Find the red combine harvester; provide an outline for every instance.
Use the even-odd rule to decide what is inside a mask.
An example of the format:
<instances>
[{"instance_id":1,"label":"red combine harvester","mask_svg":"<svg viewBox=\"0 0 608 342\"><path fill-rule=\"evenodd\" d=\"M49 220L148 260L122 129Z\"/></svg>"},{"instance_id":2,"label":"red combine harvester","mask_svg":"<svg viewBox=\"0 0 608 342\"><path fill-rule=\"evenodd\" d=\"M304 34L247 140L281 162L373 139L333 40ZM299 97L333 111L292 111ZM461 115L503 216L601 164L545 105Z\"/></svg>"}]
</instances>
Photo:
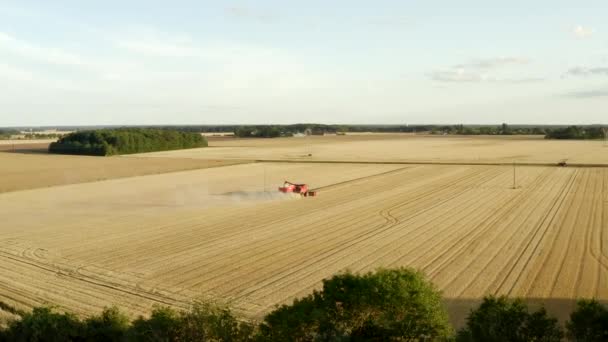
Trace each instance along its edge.
<instances>
[{"instance_id":1,"label":"red combine harvester","mask_svg":"<svg viewBox=\"0 0 608 342\"><path fill-rule=\"evenodd\" d=\"M306 184L296 184L286 181L285 181L283 186L278 188L280 192L287 193L295 193L299 194L304 197L315 196L316 196L316 191L309 191L308 185Z\"/></svg>"}]
</instances>

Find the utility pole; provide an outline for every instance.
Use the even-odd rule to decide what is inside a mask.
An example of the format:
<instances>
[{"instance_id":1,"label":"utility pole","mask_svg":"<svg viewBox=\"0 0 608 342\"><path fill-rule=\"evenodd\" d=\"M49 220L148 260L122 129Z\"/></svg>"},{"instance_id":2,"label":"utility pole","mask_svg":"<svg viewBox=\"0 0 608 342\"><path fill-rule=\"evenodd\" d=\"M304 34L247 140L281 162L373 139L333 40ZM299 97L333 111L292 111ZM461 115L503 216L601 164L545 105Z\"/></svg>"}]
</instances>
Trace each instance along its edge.
<instances>
[{"instance_id":1,"label":"utility pole","mask_svg":"<svg viewBox=\"0 0 608 342\"><path fill-rule=\"evenodd\" d=\"M513 163L513 189L516 189L517 186L516 181L516 164L514 160Z\"/></svg>"}]
</instances>

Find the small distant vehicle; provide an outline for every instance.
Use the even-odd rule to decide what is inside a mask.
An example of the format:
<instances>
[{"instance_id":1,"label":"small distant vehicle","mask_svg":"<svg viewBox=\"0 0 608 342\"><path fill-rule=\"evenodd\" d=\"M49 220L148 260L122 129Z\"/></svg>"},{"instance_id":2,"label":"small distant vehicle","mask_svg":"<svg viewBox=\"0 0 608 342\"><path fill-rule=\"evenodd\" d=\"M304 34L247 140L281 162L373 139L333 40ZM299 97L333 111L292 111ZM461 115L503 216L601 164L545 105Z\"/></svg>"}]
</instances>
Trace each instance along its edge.
<instances>
[{"instance_id":1,"label":"small distant vehicle","mask_svg":"<svg viewBox=\"0 0 608 342\"><path fill-rule=\"evenodd\" d=\"M309 188L307 184L298 184L286 181L285 181L282 187L279 187L278 190L283 193L294 193L299 194L303 197L311 197L316 196L317 192L309 190Z\"/></svg>"}]
</instances>

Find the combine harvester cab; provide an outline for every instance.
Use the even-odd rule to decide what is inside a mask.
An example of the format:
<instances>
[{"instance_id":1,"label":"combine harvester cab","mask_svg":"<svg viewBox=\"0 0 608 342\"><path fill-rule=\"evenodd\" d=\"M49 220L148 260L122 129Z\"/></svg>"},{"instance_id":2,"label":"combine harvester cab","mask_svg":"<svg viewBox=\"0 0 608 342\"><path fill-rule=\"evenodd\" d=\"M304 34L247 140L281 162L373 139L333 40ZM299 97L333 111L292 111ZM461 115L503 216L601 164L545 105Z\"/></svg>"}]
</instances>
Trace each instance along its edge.
<instances>
[{"instance_id":1,"label":"combine harvester cab","mask_svg":"<svg viewBox=\"0 0 608 342\"><path fill-rule=\"evenodd\" d=\"M303 197L316 196L316 191L309 191L309 188L307 184L297 184L286 181L285 181L283 186L278 188L279 191L283 193L295 193L299 194Z\"/></svg>"}]
</instances>

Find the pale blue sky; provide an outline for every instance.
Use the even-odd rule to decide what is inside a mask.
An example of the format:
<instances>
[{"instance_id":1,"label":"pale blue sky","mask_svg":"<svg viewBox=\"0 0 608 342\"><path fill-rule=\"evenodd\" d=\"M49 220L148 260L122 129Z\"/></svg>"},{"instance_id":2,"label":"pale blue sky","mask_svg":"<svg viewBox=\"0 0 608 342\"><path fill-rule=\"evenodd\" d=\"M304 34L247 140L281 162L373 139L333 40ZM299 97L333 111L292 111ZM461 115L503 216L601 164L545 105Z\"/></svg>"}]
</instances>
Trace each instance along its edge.
<instances>
[{"instance_id":1,"label":"pale blue sky","mask_svg":"<svg viewBox=\"0 0 608 342\"><path fill-rule=\"evenodd\" d=\"M431 0L419 1L308 1L304 2L266 1L134 1L0 0L0 126L23 125L290 123L299 122L346 123L550 123L571 124L608 123L608 1L587 1L538 0L534 1Z\"/></svg>"}]
</instances>

